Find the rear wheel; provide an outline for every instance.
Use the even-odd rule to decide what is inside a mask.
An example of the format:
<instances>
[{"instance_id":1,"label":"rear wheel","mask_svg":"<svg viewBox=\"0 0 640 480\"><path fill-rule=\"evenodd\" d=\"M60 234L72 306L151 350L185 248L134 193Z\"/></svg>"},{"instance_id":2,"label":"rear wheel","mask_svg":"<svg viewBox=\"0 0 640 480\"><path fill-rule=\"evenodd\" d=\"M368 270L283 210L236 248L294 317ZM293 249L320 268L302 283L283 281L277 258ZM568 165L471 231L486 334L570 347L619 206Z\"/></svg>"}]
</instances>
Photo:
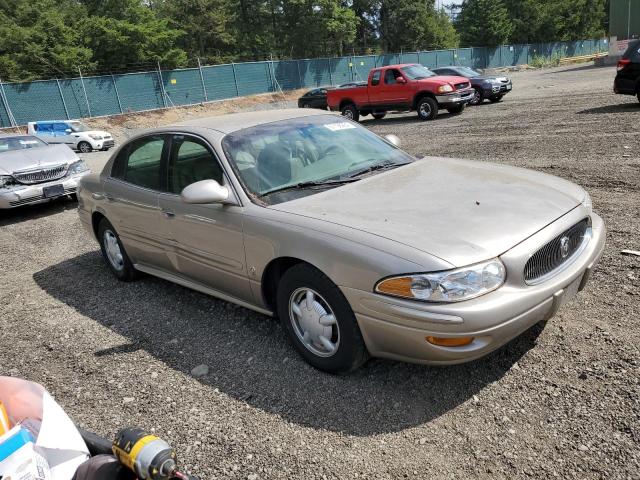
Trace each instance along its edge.
<instances>
[{"instance_id":1,"label":"rear wheel","mask_svg":"<svg viewBox=\"0 0 640 480\"><path fill-rule=\"evenodd\" d=\"M109 221L104 217L100 222L98 229L98 238L100 243L102 254L112 272L119 280L126 281L131 281L136 279L139 275L129 258L124 249L117 233Z\"/></svg>"},{"instance_id":2,"label":"rear wheel","mask_svg":"<svg viewBox=\"0 0 640 480\"><path fill-rule=\"evenodd\" d=\"M484 96L483 91L479 88L474 88L474 94L471 101L470 102L471 105L477 105L481 104L484 100Z\"/></svg>"},{"instance_id":3,"label":"rear wheel","mask_svg":"<svg viewBox=\"0 0 640 480\"><path fill-rule=\"evenodd\" d=\"M89 153L92 151L92 147L91 144L85 141L80 141L82 142L79 142L77 147L80 152L85 153Z\"/></svg>"},{"instance_id":4,"label":"rear wheel","mask_svg":"<svg viewBox=\"0 0 640 480\"><path fill-rule=\"evenodd\" d=\"M373 113L372 115L374 119L378 120L382 119L386 116L386 112L376 112L378 113Z\"/></svg>"},{"instance_id":5,"label":"rear wheel","mask_svg":"<svg viewBox=\"0 0 640 480\"><path fill-rule=\"evenodd\" d=\"M496 95L489 98L489 99L492 103L496 103L501 101L503 97L502 95Z\"/></svg>"},{"instance_id":6,"label":"rear wheel","mask_svg":"<svg viewBox=\"0 0 640 480\"><path fill-rule=\"evenodd\" d=\"M428 97L423 97L418 101L417 106L417 111L419 119L424 120L432 120L436 118L438 113L438 105L435 99Z\"/></svg>"},{"instance_id":7,"label":"rear wheel","mask_svg":"<svg viewBox=\"0 0 640 480\"><path fill-rule=\"evenodd\" d=\"M327 372L334 373L353 371L368 359L368 353L354 314L348 302L338 287L320 271L307 264L299 264L287 270L279 283L277 297L277 307L278 315L293 344L303 358L314 367Z\"/></svg>"},{"instance_id":8,"label":"rear wheel","mask_svg":"<svg viewBox=\"0 0 640 480\"><path fill-rule=\"evenodd\" d=\"M359 114L358 110L354 104L348 104L342 107L341 113L343 116L347 118L357 122L359 119Z\"/></svg>"},{"instance_id":9,"label":"rear wheel","mask_svg":"<svg viewBox=\"0 0 640 480\"><path fill-rule=\"evenodd\" d=\"M463 112L465 108L466 104L462 103L463 104L455 105L457 106L447 108L448 112L452 114L459 114Z\"/></svg>"}]
</instances>

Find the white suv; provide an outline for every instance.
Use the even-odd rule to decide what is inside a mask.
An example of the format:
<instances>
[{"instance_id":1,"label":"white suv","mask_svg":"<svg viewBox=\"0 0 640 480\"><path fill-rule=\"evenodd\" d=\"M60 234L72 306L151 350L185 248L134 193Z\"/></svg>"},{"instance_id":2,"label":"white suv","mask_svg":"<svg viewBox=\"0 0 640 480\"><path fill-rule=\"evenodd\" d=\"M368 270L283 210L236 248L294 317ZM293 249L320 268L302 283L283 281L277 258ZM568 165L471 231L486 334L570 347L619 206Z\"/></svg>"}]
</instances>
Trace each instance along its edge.
<instances>
[{"instance_id":1,"label":"white suv","mask_svg":"<svg viewBox=\"0 0 640 480\"><path fill-rule=\"evenodd\" d=\"M112 135L106 131L90 130L87 126L76 120L57 120L53 121L37 121L28 123L28 134L36 136L49 144L62 143L66 144L70 147L83 153L87 153L93 150L107 150L115 145Z\"/></svg>"}]
</instances>

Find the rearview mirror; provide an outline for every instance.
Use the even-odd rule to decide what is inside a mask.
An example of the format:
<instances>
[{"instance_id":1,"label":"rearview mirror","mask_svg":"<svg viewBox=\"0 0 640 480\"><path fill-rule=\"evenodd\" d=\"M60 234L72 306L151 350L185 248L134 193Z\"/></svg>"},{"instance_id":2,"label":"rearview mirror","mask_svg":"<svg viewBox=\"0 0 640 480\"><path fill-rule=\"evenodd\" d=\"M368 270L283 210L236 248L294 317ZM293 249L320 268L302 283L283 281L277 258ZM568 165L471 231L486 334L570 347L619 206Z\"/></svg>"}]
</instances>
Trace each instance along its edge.
<instances>
[{"instance_id":1,"label":"rearview mirror","mask_svg":"<svg viewBox=\"0 0 640 480\"><path fill-rule=\"evenodd\" d=\"M397 83L400 84L405 84L407 83L405 78L403 77L397 77L396 80Z\"/></svg>"},{"instance_id":2,"label":"rearview mirror","mask_svg":"<svg viewBox=\"0 0 640 480\"><path fill-rule=\"evenodd\" d=\"M399 137L395 135L391 134L389 134L384 137L388 142L395 146L399 148L400 146L401 141Z\"/></svg>"},{"instance_id":3,"label":"rearview mirror","mask_svg":"<svg viewBox=\"0 0 640 480\"><path fill-rule=\"evenodd\" d=\"M181 195L182 201L189 204L199 204L222 203L229 199L229 190L226 186L221 186L217 181L210 179L208 180L202 180L189 185L182 190Z\"/></svg>"}]
</instances>

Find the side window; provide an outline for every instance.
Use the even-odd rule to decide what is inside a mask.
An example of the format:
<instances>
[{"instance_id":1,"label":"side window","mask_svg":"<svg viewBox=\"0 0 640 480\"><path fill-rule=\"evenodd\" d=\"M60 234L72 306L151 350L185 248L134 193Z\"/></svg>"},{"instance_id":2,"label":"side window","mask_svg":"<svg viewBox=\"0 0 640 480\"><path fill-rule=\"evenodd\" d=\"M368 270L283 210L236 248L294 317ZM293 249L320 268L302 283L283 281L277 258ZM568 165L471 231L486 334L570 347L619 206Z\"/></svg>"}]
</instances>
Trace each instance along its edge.
<instances>
[{"instance_id":1,"label":"side window","mask_svg":"<svg viewBox=\"0 0 640 480\"><path fill-rule=\"evenodd\" d=\"M210 179L216 180L218 183L223 184L223 171L216 157L203 142L196 138L182 135L174 135L173 137L170 160L168 171L169 181L169 192L176 194L180 194L183 189L187 186L198 181Z\"/></svg>"},{"instance_id":2,"label":"side window","mask_svg":"<svg viewBox=\"0 0 640 480\"><path fill-rule=\"evenodd\" d=\"M55 133L60 134L65 134L67 129L71 128L65 123L58 122L53 124L53 129Z\"/></svg>"},{"instance_id":3,"label":"side window","mask_svg":"<svg viewBox=\"0 0 640 480\"><path fill-rule=\"evenodd\" d=\"M38 133L47 135L51 135L53 132L53 125L49 123L42 123L38 124L38 130L37 128Z\"/></svg>"},{"instance_id":4,"label":"side window","mask_svg":"<svg viewBox=\"0 0 640 480\"><path fill-rule=\"evenodd\" d=\"M384 83L388 85L391 85L396 84L396 71L392 69L389 69L385 71Z\"/></svg>"},{"instance_id":5,"label":"side window","mask_svg":"<svg viewBox=\"0 0 640 480\"><path fill-rule=\"evenodd\" d=\"M149 137L145 137L134 141L123 153L116 161L116 171L122 172L121 178L130 183L149 189L158 190L162 190L161 173L161 162L165 139L161 134Z\"/></svg>"},{"instance_id":6,"label":"side window","mask_svg":"<svg viewBox=\"0 0 640 480\"><path fill-rule=\"evenodd\" d=\"M380 82L381 72L382 71L378 70L374 72L372 76L371 83L372 86L376 86L379 85Z\"/></svg>"}]
</instances>

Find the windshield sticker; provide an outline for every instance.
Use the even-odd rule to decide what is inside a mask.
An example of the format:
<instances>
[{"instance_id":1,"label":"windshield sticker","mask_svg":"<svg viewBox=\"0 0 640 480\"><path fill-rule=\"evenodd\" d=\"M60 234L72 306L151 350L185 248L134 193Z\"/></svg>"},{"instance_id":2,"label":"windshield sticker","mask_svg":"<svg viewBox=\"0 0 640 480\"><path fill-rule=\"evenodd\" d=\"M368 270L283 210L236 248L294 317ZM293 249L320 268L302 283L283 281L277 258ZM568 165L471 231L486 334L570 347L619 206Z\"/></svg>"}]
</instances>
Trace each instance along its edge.
<instances>
[{"instance_id":1,"label":"windshield sticker","mask_svg":"<svg viewBox=\"0 0 640 480\"><path fill-rule=\"evenodd\" d=\"M349 129L354 129L357 127L356 126L348 122L339 122L341 123L326 124L325 127L330 130L335 132L336 131L344 130Z\"/></svg>"}]
</instances>

